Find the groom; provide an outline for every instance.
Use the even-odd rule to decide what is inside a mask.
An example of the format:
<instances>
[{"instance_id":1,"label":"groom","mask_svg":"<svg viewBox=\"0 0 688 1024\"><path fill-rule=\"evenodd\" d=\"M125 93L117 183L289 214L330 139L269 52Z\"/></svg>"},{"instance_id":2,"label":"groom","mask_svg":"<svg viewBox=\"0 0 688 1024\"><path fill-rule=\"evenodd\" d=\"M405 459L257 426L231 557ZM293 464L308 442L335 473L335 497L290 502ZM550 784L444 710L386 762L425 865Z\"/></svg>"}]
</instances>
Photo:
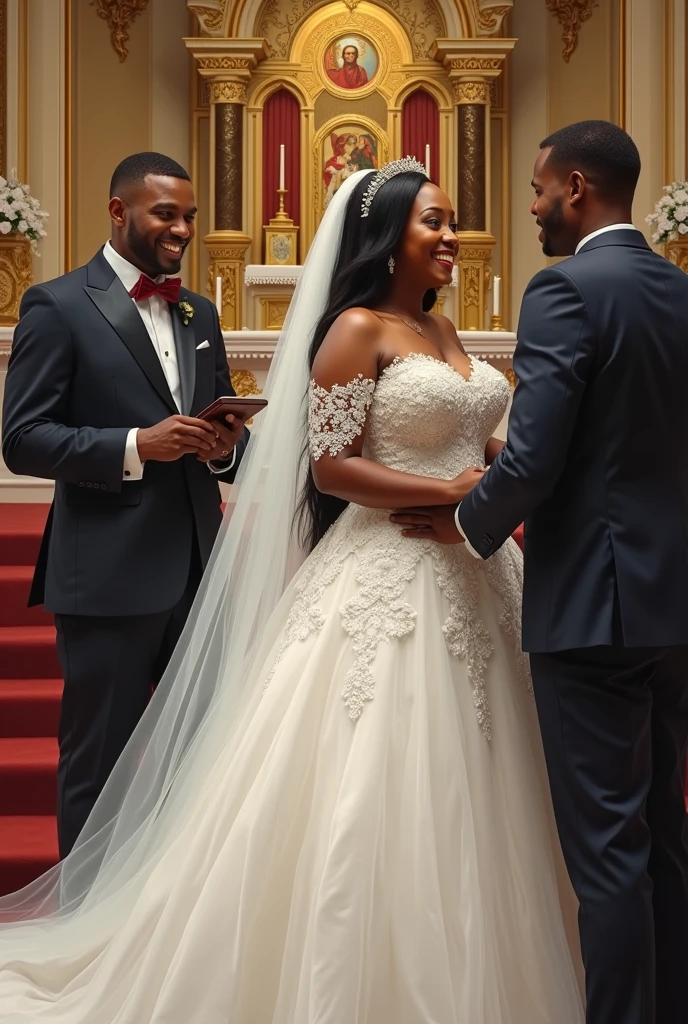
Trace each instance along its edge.
<instances>
[{"instance_id":1,"label":"groom","mask_svg":"<svg viewBox=\"0 0 688 1024\"><path fill-rule=\"evenodd\" d=\"M518 379L505 448L459 508L425 509L393 516L413 534L455 544L462 534L471 553L486 560L525 521L523 646L528 651L560 837L569 873L580 903L579 924L586 975L588 1024L685 1024L688 1020L688 831L683 789L688 731L688 277L651 249L632 223L632 201L640 169L639 154L629 135L610 123L589 120L560 130L544 141L534 169L532 209L546 256L574 258L536 274L524 294L513 365Z\"/></svg>"},{"instance_id":2,"label":"groom","mask_svg":"<svg viewBox=\"0 0 688 1024\"><path fill-rule=\"evenodd\" d=\"M194 234L196 203L187 172L163 154L147 152L127 157L112 174L109 208L112 237L87 265L25 293L4 389L3 455L12 472L55 480L55 495L38 559L30 599L54 613L64 688L59 724L58 831L61 857L70 851L114 765L146 707L152 683L159 680L180 634L221 523L219 480L231 481L248 438L240 420L210 425L196 415L219 396L233 394L218 316L210 300L179 287L182 256Z\"/></svg>"}]
</instances>

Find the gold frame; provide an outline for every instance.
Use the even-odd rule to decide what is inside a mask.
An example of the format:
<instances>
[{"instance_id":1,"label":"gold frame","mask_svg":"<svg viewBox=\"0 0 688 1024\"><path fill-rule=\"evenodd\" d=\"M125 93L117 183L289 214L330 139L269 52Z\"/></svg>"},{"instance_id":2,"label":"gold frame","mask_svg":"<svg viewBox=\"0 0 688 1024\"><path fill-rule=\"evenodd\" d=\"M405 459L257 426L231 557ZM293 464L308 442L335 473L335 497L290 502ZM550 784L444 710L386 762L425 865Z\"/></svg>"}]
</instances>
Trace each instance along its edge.
<instances>
[{"instance_id":1,"label":"gold frame","mask_svg":"<svg viewBox=\"0 0 688 1024\"><path fill-rule=\"evenodd\" d=\"M383 48L373 42L365 32L353 31L349 33L340 30L332 33L330 40L326 43L321 55L323 57L326 50L339 38L348 34L359 36L365 39L374 48L377 55L378 64L377 69L372 79L365 85L355 90L346 90L335 85L325 72L323 58L315 64L316 73L324 90L346 101L357 100L365 98L378 90L379 82L388 75L389 56Z\"/></svg>"},{"instance_id":2,"label":"gold frame","mask_svg":"<svg viewBox=\"0 0 688 1024\"><path fill-rule=\"evenodd\" d=\"M313 162L313 173L311 197L315 221L319 221L323 215L322 168L320 164L320 150L324 140L334 131L337 125L344 123L356 123L378 139L378 161L380 166L388 162L390 150L388 133L373 120L362 115L342 113L328 120L314 135L311 152L311 158Z\"/></svg>"}]
</instances>

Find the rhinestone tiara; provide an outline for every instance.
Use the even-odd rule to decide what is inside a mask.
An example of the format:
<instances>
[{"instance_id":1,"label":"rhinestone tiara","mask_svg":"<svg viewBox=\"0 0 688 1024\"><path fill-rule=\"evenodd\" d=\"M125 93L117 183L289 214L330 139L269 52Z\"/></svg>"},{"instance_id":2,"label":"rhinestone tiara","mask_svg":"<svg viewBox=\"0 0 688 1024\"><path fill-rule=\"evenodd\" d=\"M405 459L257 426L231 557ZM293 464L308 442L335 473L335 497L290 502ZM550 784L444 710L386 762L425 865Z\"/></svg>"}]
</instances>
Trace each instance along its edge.
<instances>
[{"instance_id":1,"label":"rhinestone tiara","mask_svg":"<svg viewBox=\"0 0 688 1024\"><path fill-rule=\"evenodd\" d=\"M409 156L405 158L391 162L380 169L372 178L363 196L361 208L361 218L368 217L371 205L380 187L396 175L407 172L418 172L428 177L425 167L415 158Z\"/></svg>"}]
</instances>

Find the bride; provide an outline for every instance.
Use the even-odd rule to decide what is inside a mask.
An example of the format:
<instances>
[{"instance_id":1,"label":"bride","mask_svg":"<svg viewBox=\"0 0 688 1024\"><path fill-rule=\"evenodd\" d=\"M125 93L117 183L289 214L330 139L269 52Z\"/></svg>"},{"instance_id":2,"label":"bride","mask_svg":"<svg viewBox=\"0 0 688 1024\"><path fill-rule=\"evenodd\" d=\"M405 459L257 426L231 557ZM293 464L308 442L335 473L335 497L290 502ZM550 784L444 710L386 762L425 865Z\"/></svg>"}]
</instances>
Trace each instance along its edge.
<instances>
[{"instance_id":1,"label":"bride","mask_svg":"<svg viewBox=\"0 0 688 1024\"><path fill-rule=\"evenodd\" d=\"M462 546L405 537L389 519L390 508L458 502L501 447L490 435L504 414L510 390L501 373L463 353L449 320L429 314L437 288L449 283L458 245L450 202L410 159L350 177L331 201L310 253L270 371L268 400L232 494L233 514L224 526L184 635L165 678L69 858L33 885L0 903L0 1021L4 1024L517 1024L583 1024L574 904L561 864L526 662L519 650L521 555L511 540L487 564L471 558ZM310 465L304 487L303 428L307 418ZM308 558L292 526L299 503Z\"/></svg>"}]
</instances>

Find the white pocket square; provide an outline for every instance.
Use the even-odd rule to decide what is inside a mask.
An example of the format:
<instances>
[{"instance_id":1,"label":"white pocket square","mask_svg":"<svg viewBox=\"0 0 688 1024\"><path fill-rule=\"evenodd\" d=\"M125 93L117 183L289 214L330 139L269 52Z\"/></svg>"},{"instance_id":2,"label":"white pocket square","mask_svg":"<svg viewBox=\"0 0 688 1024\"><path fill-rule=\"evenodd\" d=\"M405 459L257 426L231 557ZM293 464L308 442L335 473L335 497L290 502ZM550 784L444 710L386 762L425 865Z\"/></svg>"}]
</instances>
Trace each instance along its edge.
<instances>
[{"instance_id":1,"label":"white pocket square","mask_svg":"<svg viewBox=\"0 0 688 1024\"><path fill-rule=\"evenodd\" d=\"M196 346L196 351L204 349L211 347L208 340L204 340L203 342Z\"/></svg>"}]
</instances>

